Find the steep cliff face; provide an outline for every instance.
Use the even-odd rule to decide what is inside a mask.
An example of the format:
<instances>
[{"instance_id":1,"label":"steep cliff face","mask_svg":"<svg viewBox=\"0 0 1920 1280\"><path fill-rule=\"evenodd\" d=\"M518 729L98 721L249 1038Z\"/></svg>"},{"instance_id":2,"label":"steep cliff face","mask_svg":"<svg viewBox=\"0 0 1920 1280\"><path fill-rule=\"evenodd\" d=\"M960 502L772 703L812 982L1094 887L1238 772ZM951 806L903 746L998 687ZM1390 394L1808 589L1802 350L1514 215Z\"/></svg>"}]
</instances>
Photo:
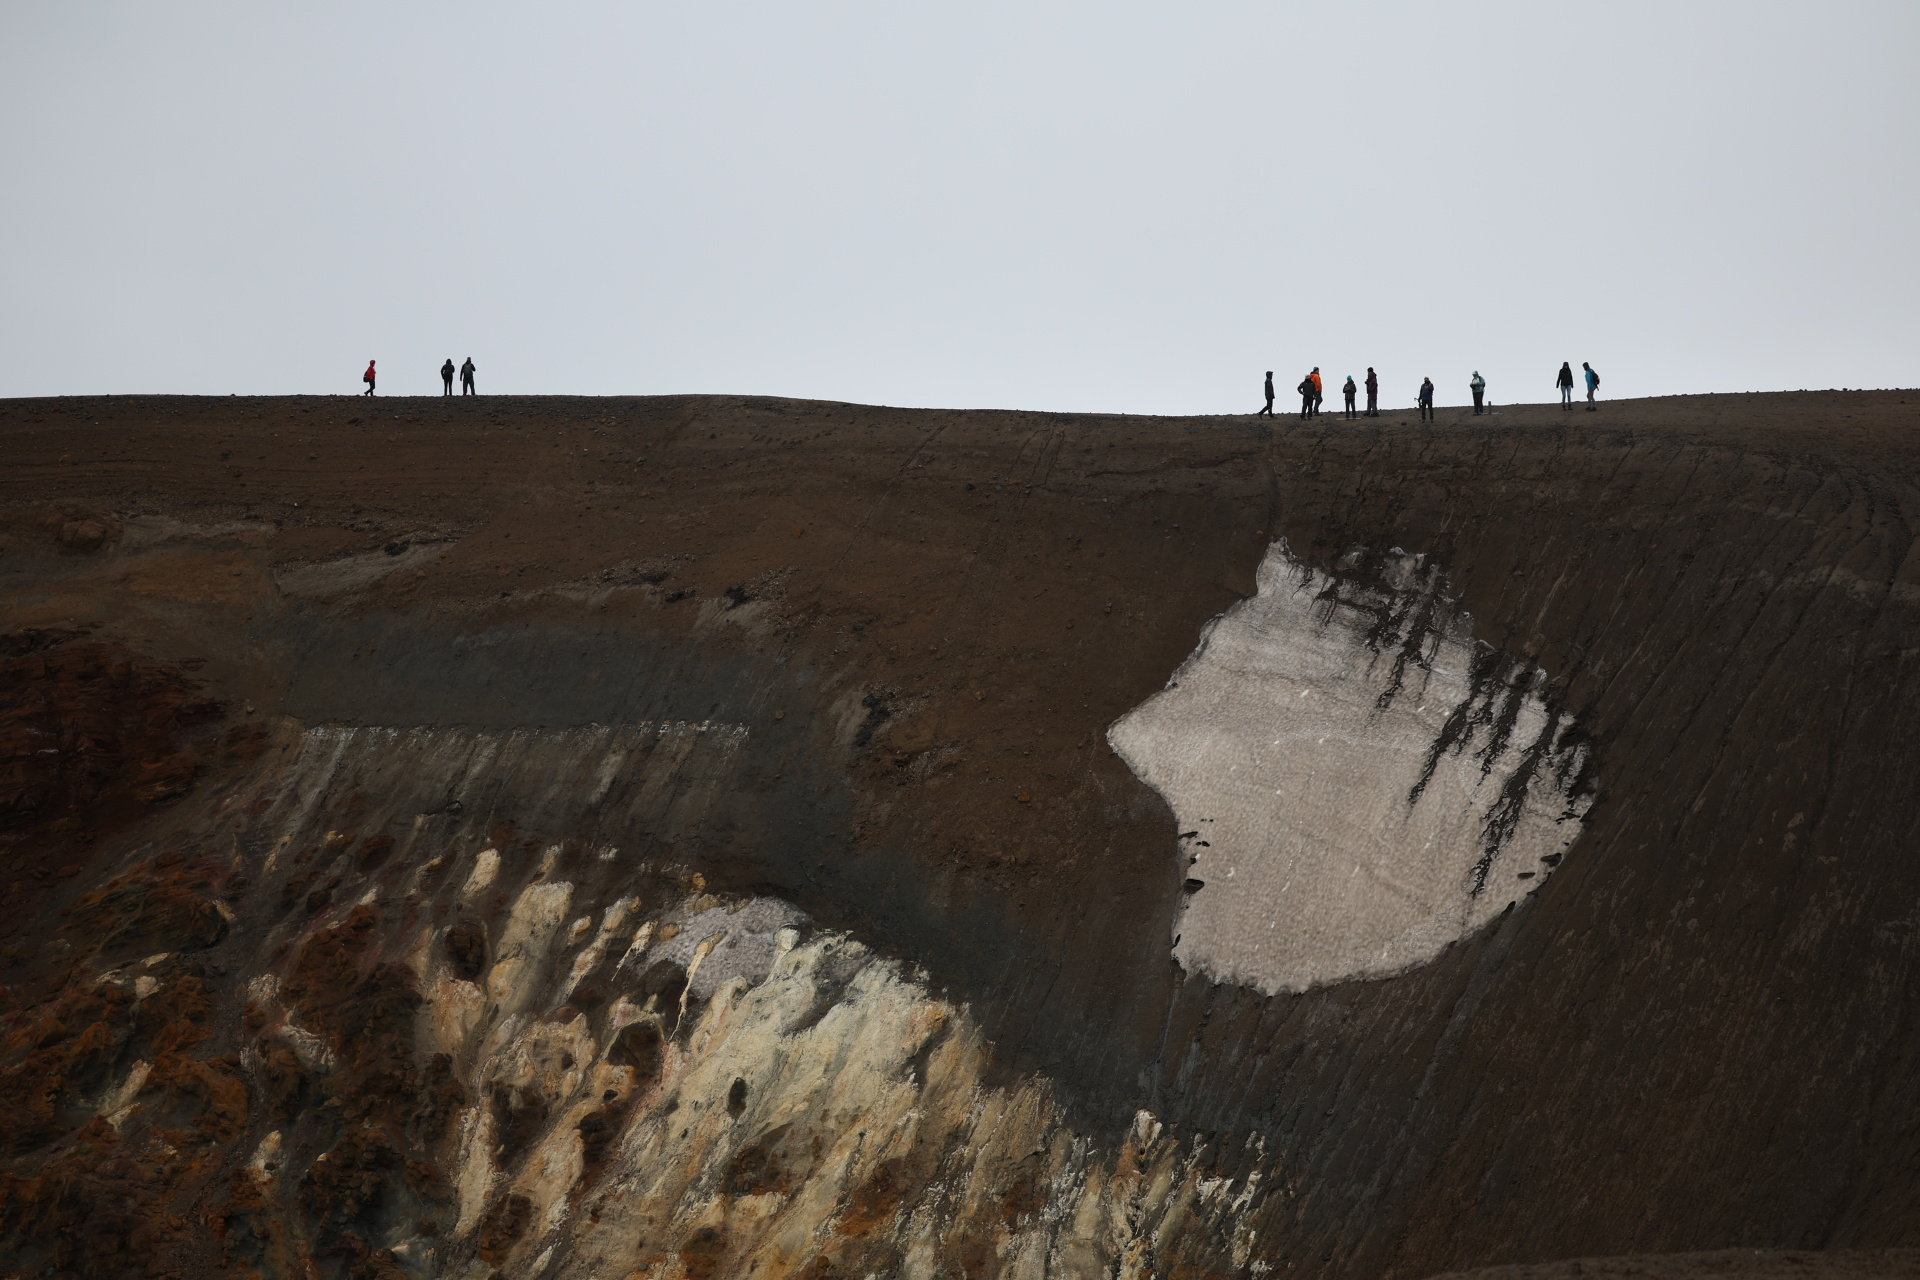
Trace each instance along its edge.
<instances>
[{"instance_id":1,"label":"steep cliff face","mask_svg":"<svg viewBox=\"0 0 1920 1280\"><path fill-rule=\"evenodd\" d=\"M1914 448L1920 394L1625 403L1594 416L1525 409L1434 426L915 412L767 400L83 400L2 404L4 529L7 914L0 1251L19 1274L539 1275L1398 1275L1587 1253L1920 1244L1911 1170L1920 1153L1909 977L1916 949Z\"/></svg>"},{"instance_id":2,"label":"steep cliff face","mask_svg":"<svg viewBox=\"0 0 1920 1280\"><path fill-rule=\"evenodd\" d=\"M490 732L321 727L307 731L194 842L240 849L274 903L252 945L271 962L247 982L241 1066L274 1100L242 1174L245 1205L223 1219L234 1263L296 1274L302 1258L379 1259L430 1275L509 1270L581 1277L677 1269L689 1274L939 1272L953 1256L1031 1268L1067 1258L1078 1271L1134 1270L1159 1247L1250 1249L1232 1230L1254 1183L1228 1190L1145 1114L1118 1147L1073 1130L1042 1080L993 1081L981 1026L910 970L777 899L714 896L698 872L648 861L612 839L668 839L726 807L738 785L744 725L684 724Z\"/></svg>"}]
</instances>

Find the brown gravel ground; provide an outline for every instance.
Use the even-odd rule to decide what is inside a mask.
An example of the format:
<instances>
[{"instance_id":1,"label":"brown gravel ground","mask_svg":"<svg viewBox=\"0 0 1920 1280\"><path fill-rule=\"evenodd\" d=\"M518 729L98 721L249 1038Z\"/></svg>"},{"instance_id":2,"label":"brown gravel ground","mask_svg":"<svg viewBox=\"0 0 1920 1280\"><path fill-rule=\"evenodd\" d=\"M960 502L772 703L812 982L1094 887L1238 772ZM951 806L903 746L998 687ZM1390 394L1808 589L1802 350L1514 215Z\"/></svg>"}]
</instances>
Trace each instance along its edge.
<instances>
[{"instance_id":1,"label":"brown gravel ground","mask_svg":"<svg viewBox=\"0 0 1920 1280\"><path fill-rule=\"evenodd\" d=\"M1731 1249L1696 1253L1572 1259L1553 1263L1493 1267L1476 1271L1448 1273L1433 1280L1571 1280L1579 1276L1603 1280L1707 1280L1710 1276L1733 1280L1879 1280L1920 1275L1920 1249L1840 1250L1826 1252Z\"/></svg>"}]
</instances>

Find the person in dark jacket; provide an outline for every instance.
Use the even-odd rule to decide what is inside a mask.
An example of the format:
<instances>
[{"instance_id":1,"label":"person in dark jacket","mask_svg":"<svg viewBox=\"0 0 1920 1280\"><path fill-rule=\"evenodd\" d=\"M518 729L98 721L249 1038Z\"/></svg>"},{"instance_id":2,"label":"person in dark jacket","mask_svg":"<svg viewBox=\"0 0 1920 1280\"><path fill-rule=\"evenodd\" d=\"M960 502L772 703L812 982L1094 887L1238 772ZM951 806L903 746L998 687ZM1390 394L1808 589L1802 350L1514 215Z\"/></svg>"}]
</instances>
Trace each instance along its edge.
<instances>
[{"instance_id":1,"label":"person in dark jacket","mask_svg":"<svg viewBox=\"0 0 1920 1280\"><path fill-rule=\"evenodd\" d=\"M455 366L449 357L444 363L440 370L443 382L443 395L449 396L453 395L453 386Z\"/></svg>"},{"instance_id":2,"label":"person in dark jacket","mask_svg":"<svg viewBox=\"0 0 1920 1280\"><path fill-rule=\"evenodd\" d=\"M1357 418L1356 404L1357 384L1350 374L1345 381L1342 389L1345 403L1345 415L1347 419Z\"/></svg>"},{"instance_id":3,"label":"person in dark jacket","mask_svg":"<svg viewBox=\"0 0 1920 1280\"><path fill-rule=\"evenodd\" d=\"M1434 385L1429 377L1425 377L1419 389L1417 402L1420 412L1420 420L1425 421L1433 420L1434 414Z\"/></svg>"},{"instance_id":4,"label":"person in dark jacket","mask_svg":"<svg viewBox=\"0 0 1920 1280\"><path fill-rule=\"evenodd\" d=\"M1300 417L1304 420L1314 416L1315 406L1315 387L1310 376L1303 379L1296 389L1302 398Z\"/></svg>"},{"instance_id":5,"label":"person in dark jacket","mask_svg":"<svg viewBox=\"0 0 1920 1280\"><path fill-rule=\"evenodd\" d=\"M1583 362L1584 377L1586 385L1588 411L1597 411L1595 397L1600 381L1599 375L1591 368L1590 364Z\"/></svg>"},{"instance_id":6,"label":"person in dark jacket","mask_svg":"<svg viewBox=\"0 0 1920 1280\"><path fill-rule=\"evenodd\" d=\"M1556 385L1560 392L1561 403L1564 411L1572 411L1571 399L1575 383L1569 362L1563 362L1562 368L1557 375Z\"/></svg>"},{"instance_id":7,"label":"person in dark jacket","mask_svg":"<svg viewBox=\"0 0 1920 1280\"><path fill-rule=\"evenodd\" d=\"M1475 415L1483 414L1483 400L1486 384L1484 378L1476 370L1470 382Z\"/></svg>"},{"instance_id":8,"label":"person in dark jacket","mask_svg":"<svg viewBox=\"0 0 1920 1280\"><path fill-rule=\"evenodd\" d=\"M1367 400L1366 416L1378 416L1377 402L1378 398L1378 379L1373 367L1368 367L1365 385Z\"/></svg>"},{"instance_id":9,"label":"person in dark jacket","mask_svg":"<svg viewBox=\"0 0 1920 1280\"><path fill-rule=\"evenodd\" d=\"M476 366L469 355L460 369L463 396L477 394L475 388L474 381Z\"/></svg>"},{"instance_id":10,"label":"person in dark jacket","mask_svg":"<svg viewBox=\"0 0 1920 1280\"><path fill-rule=\"evenodd\" d=\"M1275 397L1272 371L1266 371L1264 385L1265 406L1256 415L1272 416L1274 399Z\"/></svg>"},{"instance_id":11,"label":"person in dark jacket","mask_svg":"<svg viewBox=\"0 0 1920 1280\"><path fill-rule=\"evenodd\" d=\"M371 396L375 394L376 376L375 361L370 359L369 364L363 375L363 380L366 385L365 395Z\"/></svg>"}]
</instances>

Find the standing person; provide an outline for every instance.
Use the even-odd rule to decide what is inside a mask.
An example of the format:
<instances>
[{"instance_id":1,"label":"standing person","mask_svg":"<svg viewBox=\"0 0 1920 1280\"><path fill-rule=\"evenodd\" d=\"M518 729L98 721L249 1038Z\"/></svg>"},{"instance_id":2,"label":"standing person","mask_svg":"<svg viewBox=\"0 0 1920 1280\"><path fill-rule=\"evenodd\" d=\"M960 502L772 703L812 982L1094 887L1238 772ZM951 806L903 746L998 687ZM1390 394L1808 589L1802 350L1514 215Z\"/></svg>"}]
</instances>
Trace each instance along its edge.
<instances>
[{"instance_id":1,"label":"standing person","mask_svg":"<svg viewBox=\"0 0 1920 1280\"><path fill-rule=\"evenodd\" d=\"M1314 413L1314 388L1311 375L1303 379L1296 389L1302 399L1300 416L1303 420L1311 418Z\"/></svg>"},{"instance_id":2,"label":"standing person","mask_svg":"<svg viewBox=\"0 0 1920 1280\"><path fill-rule=\"evenodd\" d=\"M1367 376L1365 383L1367 398L1366 417L1378 416L1377 402L1378 396L1378 379L1373 367L1368 367Z\"/></svg>"},{"instance_id":3,"label":"standing person","mask_svg":"<svg viewBox=\"0 0 1920 1280\"><path fill-rule=\"evenodd\" d=\"M1434 414L1433 402L1434 392L1434 385L1429 377L1424 377L1418 392L1418 405L1420 412L1420 420L1425 421L1433 420Z\"/></svg>"},{"instance_id":4,"label":"standing person","mask_svg":"<svg viewBox=\"0 0 1920 1280\"><path fill-rule=\"evenodd\" d=\"M453 395L453 384L455 367L450 357L445 362L440 370L443 382L443 395L449 396Z\"/></svg>"},{"instance_id":5,"label":"standing person","mask_svg":"<svg viewBox=\"0 0 1920 1280\"><path fill-rule=\"evenodd\" d=\"M1266 371L1264 385L1265 406L1256 415L1272 416L1274 397L1273 375L1272 371Z\"/></svg>"},{"instance_id":6,"label":"standing person","mask_svg":"<svg viewBox=\"0 0 1920 1280\"><path fill-rule=\"evenodd\" d=\"M1313 387L1314 409L1314 416L1318 416L1324 400L1324 390L1321 374L1317 366L1310 371L1309 379Z\"/></svg>"},{"instance_id":7,"label":"standing person","mask_svg":"<svg viewBox=\"0 0 1920 1280\"><path fill-rule=\"evenodd\" d=\"M1357 384L1350 374L1342 387L1345 404L1345 415L1347 419L1357 418L1356 405Z\"/></svg>"},{"instance_id":8,"label":"standing person","mask_svg":"<svg viewBox=\"0 0 1920 1280\"><path fill-rule=\"evenodd\" d=\"M1569 362L1563 362L1562 368L1557 375L1556 385L1560 391L1561 403L1564 411L1572 411L1571 398L1574 386L1574 378L1571 371Z\"/></svg>"},{"instance_id":9,"label":"standing person","mask_svg":"<svg viewBox=\"0 0 1920 1280\"><path fill-rule=\"evenodd\" d=\"M1470 383L1470 388L1474 405L1474 413L1477 417L1483 413L1483 398L1486 384L1484 379L1479 372L1475 371Z\"/></svg>"},{"instance_id":10,"label":"standing person","mask_svg":"<svg viewBox=\"0 0 1920 1280\"><path fill-rule=\"evenodd\" d=\"M366 385L365 395L371 396L375 394L376 376L375 361L370 359L369 364L363 375L363 380Z\"/></svg>"},{"instance_id":11,"label":"standing person","mask_svg":"<svg viewBox=\"0 0 1920 1280\"><path fill-rule=\"evenodd\" d=\"M463 395L477 394L474 382L476 367L470 356L465 359L460 371Z\"/></svg>"},{"instance_id":12,"label":"standing person","mask_svg":"<svg viewBox=\"0 0 1920 1280\"><path fill-rule=\"evenodd\" d=\"M1600 382L1599 376L1587 362L1583 362L1583 366L1587 395L1587 411L1597 411L1595 400L1595 395Z\"/></svg>"}]
</instances>

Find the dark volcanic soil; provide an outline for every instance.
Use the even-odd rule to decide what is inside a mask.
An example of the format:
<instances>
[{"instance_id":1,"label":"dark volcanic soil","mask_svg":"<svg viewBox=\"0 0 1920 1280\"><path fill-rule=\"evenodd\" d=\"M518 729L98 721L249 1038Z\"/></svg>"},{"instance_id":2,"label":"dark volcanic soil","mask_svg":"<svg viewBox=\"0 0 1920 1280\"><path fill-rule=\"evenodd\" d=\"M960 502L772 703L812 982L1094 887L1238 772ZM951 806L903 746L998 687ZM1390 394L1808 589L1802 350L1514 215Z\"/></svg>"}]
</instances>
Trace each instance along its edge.
<instances>
[{"instance_id":1,"label":"dark volcanic soil","mask_svg":"<svg viewBox=\"0 0 1920 1280\"><path fill-rule=\"evenodd\" d=\"M1584 1258L1537 1265L1519 1264L1446 1275L1433 1280L1573 1280L1577 1277L1611 1280L1807 1280L1817 1276L1827 1280L1883 1280L1920 1275L1920 1251L1908 1249L1872 1250L1840 1250L1825 1252L1732 1249L1691 1253L1603 1258Z\"/></svg>"},{"instance_id":2,"label":"dark volcanic soil","mask_svg":"<svg viewBox=\"0 0 1920 1280\"><path fill-rule=\"evenodd\" d=\"M239 1056L270 914L307 911L314 924L272 956L310 1028L386 1046L414 988L364 942L383 907L345 916L352 875L378 873L387 849L354 853L346 884L267 871L243 839L205 847L222 814L256 803L302 729L323 724L510 730L692 721L748 728L726 804L618 836L723 895L772 894L911 963L982 1023L1004 1077L1046 1077L1079 1131L1115 1143L1141 1107L1198 1142L1223 1178L1268 1161L1256 1241L1160 1258L1160 1272L1376 1277L1587 1256L1729 1248L1824 1249L1920 1245L1920 1030L1913 1015L1920 944L1920 556L1920 392L1695 397L1608 404L1596 415L1540 406L1355 422L925 411L747 398L87 398L1 402L0 850L7 856L5 1081L0 1258L106 1276L136 1254L183 1273L276 1268L275 1233L373 1211L321 1179L286 1207L254 1206L242 1169L269 1124L323 1102ZM1493 925L1407 975L1276 997L1184 976L1167 950L1182 883L1172 813L1105 745L1105 727L1167 682L1208 619L1254 590L1254 571L1273 538L1324 570L1355 549L1423 553L1442 567L1482 641L1552 672L1552 697L1592 735L1601 790L1564 868ZM107 1124L70 1101L145 1061L176 1162L144 1182ZM371 1057L337 1065L335 1103L430 1148ZM94 973L167 952L171 1005L98 996ZM582 828L501 799L488 819L529 844L586 839ZM359 1148L354 1158L432 1203L432 1159ZM482 1261L506 1256L526 1227L510 1196L478 1228ZM353 1228L325 1266L382 1274ZM681 1247L686 1275L720 1275L725 1242ZM362 983L344 1006L315 1004L328 982ZM401 1092L433 1097L425 1058Z\"/></svg>"}]
</instances>

